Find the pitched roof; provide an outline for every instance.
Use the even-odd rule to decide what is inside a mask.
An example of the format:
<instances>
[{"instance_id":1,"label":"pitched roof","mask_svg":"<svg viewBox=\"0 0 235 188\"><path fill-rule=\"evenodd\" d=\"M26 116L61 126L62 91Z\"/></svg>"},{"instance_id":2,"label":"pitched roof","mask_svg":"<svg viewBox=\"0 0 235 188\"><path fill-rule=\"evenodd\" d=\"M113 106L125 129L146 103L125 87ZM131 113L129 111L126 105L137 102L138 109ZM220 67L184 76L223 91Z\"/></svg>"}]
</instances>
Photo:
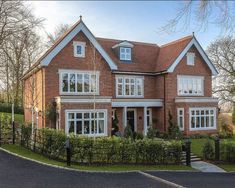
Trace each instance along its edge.
<instances>
[{"instance_id":1,"label":"pitched roof","mask_svg":"<svg viewBox=\"0 0 235 188\"><path fill-rule=\"evenodd\" d=\"M113 60L116 64L118 67L118 71L127 71L148 72L155 72L155 68L159 51L159 47L155 44L138 42L132 41L127 41L134 45L133 49L132 58L132 63L124 62L119 60L118 56L113 51L112 47L117 44L123 42L123 40L110 39L102 38L97 38L98 41L108 54Z\"/></svg>"},{"instance_id":2,"label":"pitched roof","mask_svg":"<svg viewBox=\"0 0 235 188\"><path fill-rule=\"evenodd\" d=\"M160 53L159 53L156 65L155 71L157 71L158 72L167 70L170 66L180 54L191 40L193 39L193 36L189 35L191 36L187 36L178 40L176 40L174 41L161 46L160 49Z\"/></svg>"}]
</instances>

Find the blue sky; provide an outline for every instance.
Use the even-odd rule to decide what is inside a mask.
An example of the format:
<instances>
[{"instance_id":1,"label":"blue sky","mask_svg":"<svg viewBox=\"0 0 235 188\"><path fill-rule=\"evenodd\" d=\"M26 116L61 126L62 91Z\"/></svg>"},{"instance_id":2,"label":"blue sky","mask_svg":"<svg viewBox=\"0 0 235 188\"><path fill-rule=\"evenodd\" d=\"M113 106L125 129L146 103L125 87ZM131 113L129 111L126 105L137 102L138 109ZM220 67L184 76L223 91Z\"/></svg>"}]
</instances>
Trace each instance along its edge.
<instances>
[{"instance_id":1,"label":"blue sky","mask_svg":"<svg viewBox=\"0 0 235 188\"><path fill-rule=\"evenodd\" d=\"M213 25L211 25L205 30L198 31L193 27L174 33L166 34L168 33L158 33L158 28L166 24L169 19L173 18L183 2L171 1L159 1L155 2L151 1L147 2L142 1L133 2L135 1L123 2L114 1L108 2L96 2L58 1L36 1L32 2L29 2L33 7L36 16L43 17L46 19L45 24L45 30L48 32L52 32L55 26L61 23L74 24L78 19L81 14L85 23L95 36L100 37L121 39L126 40L141 41L145 42L156 43L159 45L163 44L190 34L194 31L197 38L203 47L204 49L221 34L221 30Z\"/></svg>"}]
</instances>

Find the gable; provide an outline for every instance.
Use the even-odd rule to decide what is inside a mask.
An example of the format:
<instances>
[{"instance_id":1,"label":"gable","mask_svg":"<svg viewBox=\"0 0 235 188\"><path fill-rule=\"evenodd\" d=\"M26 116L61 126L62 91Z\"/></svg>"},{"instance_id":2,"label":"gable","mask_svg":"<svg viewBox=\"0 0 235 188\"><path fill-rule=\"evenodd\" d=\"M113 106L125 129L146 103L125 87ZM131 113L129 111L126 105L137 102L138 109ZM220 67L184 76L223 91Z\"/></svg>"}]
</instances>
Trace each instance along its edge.
<instances>
[{"instance_id":1,"label":"gable","mask_svg":"<svg viewBox=\"0 0 235 188\"><path fill-rule=\"evenodd\" d=\"M102 47L97 41L93 34L90 31L85 25L82 21L80 21L57 45L41 60L41 65L44 66L48 66L51 61L66 45L81 31L85 34L85 35L90 41L106 61L108 64L111 70L116 70L117 68L116 64L115 64L109 56Z\"/></svg>"},{"instance_id":2,"label":"gable","mask_svg":"<svg viewBox=\"0 0 235 188\"><path fill-rule=\"evenodd\" d=\"M192 39L186 46L183 50L174 61L169 67L167 70L167 72L172 72L174 71L176 67L180 62L192 46L196 46L195 47L203 59L204 61L210 69L212 73L212 75L217 75L218 73L218 72L213 64L209 59L205 52L202 48L201 46L195 38L194 36Z\"/></svg>"}]
</instances>

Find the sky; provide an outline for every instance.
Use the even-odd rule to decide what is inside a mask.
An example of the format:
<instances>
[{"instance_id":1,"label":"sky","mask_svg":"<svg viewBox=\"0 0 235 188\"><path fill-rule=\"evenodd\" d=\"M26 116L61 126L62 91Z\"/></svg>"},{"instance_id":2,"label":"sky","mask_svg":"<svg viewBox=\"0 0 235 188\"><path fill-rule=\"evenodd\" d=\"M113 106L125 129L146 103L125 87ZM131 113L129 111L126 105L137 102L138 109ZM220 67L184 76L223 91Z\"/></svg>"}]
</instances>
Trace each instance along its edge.
<instances>
[{"instance_id":1,"label":"sky","mask_svg":"<svg viewBox=\"0 0 235 188\"><path fill-rule=\"evenodd\" d=\"M27 3L32 5L34 13L37 17L45 18L44 27L45 27L45 31L49 33L54 31L55 26L61 23L74 24L82 14L84 22L96 37L112 38L124 40L147 42L161 45L180 38L184 36L191 35L194 30L195 35L204 49L221 34L221 30L214 26L210 26L205 30L198 31L194 28L190 28L174 33L158 32L160 27L164 26L167 22L175 16L183 1L179 2L175 1L147 1L128 1L130 2L122 1L101 2L93 1L95 2L75 1L32 1Z\"/></svg>"}]
</instances>

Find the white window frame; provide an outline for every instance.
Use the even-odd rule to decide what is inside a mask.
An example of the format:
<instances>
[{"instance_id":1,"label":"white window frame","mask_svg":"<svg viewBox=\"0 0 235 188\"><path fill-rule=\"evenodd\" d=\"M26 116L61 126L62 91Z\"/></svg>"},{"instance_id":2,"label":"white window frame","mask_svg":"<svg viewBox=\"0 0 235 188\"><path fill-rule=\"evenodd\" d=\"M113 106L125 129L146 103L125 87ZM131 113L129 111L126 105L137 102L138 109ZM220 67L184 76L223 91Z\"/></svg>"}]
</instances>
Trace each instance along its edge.
<instances>
[{"instance_id":1,"label":"white window frame","mask_svg":"<svg viewBox=\"0 0 235 188\"><path fill-rule=\"evenodd\" d=\"M88 71L72 70L60 69L59 72L59 87L60 95L95 95L99 95L99 80L100 72L98 71ZM94 92L84 92L84 87L82 92L77 92L77 74L87 74L91 75L89 77L92 75L96 75L96 91ZM68 84L68 92L63 91L62 84L63 86L63 79L62 75L64 74L69 74L67 75L74 74L75 74L75 92L71 92L70 90L69 83ZM89 79L89 84L91 84L90 81ZM68 79L69 81L69 77L68 75Z\"/></svg>"},{"instance_id":2,"label":"white window frame","mask_svg":"<svg viewBox=\"0 0 235 188\"><path fill-rule=\"evenodd\" d=\"M184 131L184 108L177 108L177 122L180 130L183 131ZM182 118L182 124L183 124L181 128L180 125L180 118ZM182 110L182 115L180 115L180 113Z\"/></svg>"},{"instance_id":3,"label":"white window frame","mask_svg":"<svg viewBox=\"0 0 235 188\"><path fill-rule=\"evenodd\" d=\"M104 114L104 133L87 134L81 134L79 135L91 137L98 136L108 136L107 129L108 131L107 124L108 126L107 121L107 109L94 109L96 110L92 109L68 109L70 110L65 110L65 133L68 134L69 134L69 126L68 128L69 124L68 123L69 119L68 117L69 113L96 113L103 112ZM84 130L83 131L84 127L84 120L83 118L82 125L82 131L83 129L82 133ZM74 133L75 134L76 132L76 126L75 124ZM76 121L76 115L74 118L74 121ZM92 118L90 117L89 121L91 122ZM94 118L98 121L100 119L98 118ZM95 124L98 125L98 123ZM96 130L98 130L97 128Z\"/></svg>"},{"instance_id":4,"label":"white window frame","mask_svg":"<svg viewBox=\"0 0 235 188\"><path fill-rule=\"evenodd\" d=\"M120 47L119 51L120 59L120 60L127 61L131 61L132 59L132 48L128 47ZM127 49L131 50L130 51L130 53L127 53ZM122 55L124 55L124 58L122 58ZM124 52L120 52L123 50L124 50ZM129 55L130 58L128 58Z\"/></svg>"},{"instance_id":5,"label":"white window frame","mask_svg":"<svg viewBox=\"0 0 235 188\"><path fill-rule=\"evenodd\" d=\"M78 41L74 41L73 43L74 53L74 57L79 57L84 58L85 56L85 51L86 43L84 42ZM77 54L77 46L81 46L81 54Z\"/></svg>"},{"instance_id":6,"label":"white window frame","mask_svg":"<svg viewBox=\"0 0 235 188\"><path fill-rule=\"evenodd\" d=\"M178 96L204 96L204 76L200 76L184 75L177 75L177 92ZM180 93L180 86L182 87L181 89L184 90L184 82L181 82L184 80L186 82L188 82L188 80L193 80L194 83L198 81L196 80L200 80L201 88L201 93L193 93L194 89L194 86L192 83L192 93ZM198 87L197 84L195 86ZM188 85L187 86L188 88Z\"/></svg>"},{"instance_id":7,"label":"white window frame","mask_svg":"<svg viewBox=\"0 0 235 188\"><path fill-rule=\"evenodd\" d=\"M121 98L143 98L144 96L144 77L142 76L127 76L119 75L117 76L116 77L116 97ZM125 92L125 87L126 83L125 80L127 79L134 79L134 95L126 95ZM120 96L118 93L118 85L120 85L120 83L118 83L118 79L122 79L122 84L121 82L122 88L122 93ZM141 95L138 95L138 90L137 79L141 79L141 85L140 83L141 89ZM131 87L130 85L129 88Z\"/></svg>"},{"instance_id":8,"label":"white window frame","mask_svg":"<svg viewBox=\"0 0 235 188\"><path fill-rule=\"evenodd\" d=\"M147 111L146 118L149 118L149 126L147 123L147 131L148 129L148 128L152 126L152 108L147 108ZM149 113L148 114L148 112L149 112ZM147 120L147 122L148 122L148 121Z\"/></svg>"},{"instance_id":9,"label":"white window frame","mask_svg":"<svg viewBox=\"0 0 235 188\"><path fill-rule=\"evenodd\" d=\"M217 111L215 107L201 107L199 108L189 108L189 129L190 131L207 130L215 130L217 129L216 120L217 115ZM201 117L202 119L201 111L204 110L204 114L203 116L204 118L204 127L201 127L201 125L197 129L196 125L196 121L197 117L198 116L200 117L199 122L201 123ZM214 118L213 127L211 127L211 118L210 118L211 116L210 111L213 110L213 114ZM192 118L195 118L195 126L193 129L191 126L191 120L192 116L194 117ZM209 117L209 127L207 127L205 126L206 124L205 125L206 120L205 120L207 116ZM208 110L209 110L209 114L210 115L205 115L205 111ZM196 115L196 109L197 110L199 110L200 115L198 115ZM192 111L195 111L193 115L192 114Z\"/></svg>"},{"instance_id":10,"label":"white window frame","mask_svg":"<svg viewBox=\"0 0 235 188\"><path fill-rule=\"evenodd\" d=\"M115 115L116 109L112 109L112 120L116 119L115 118Z\"/></svg>"},{"instance_id":11,"label":"white window frame","mask_svg":"<svg viewBox=\"0 0 235 188\"><path fill-rule=\"evenodd\" d=\"M195 53L191 52L188 52L187 55L187 65L194 66L195 62Z\"/></svg>"}]
</instances>

